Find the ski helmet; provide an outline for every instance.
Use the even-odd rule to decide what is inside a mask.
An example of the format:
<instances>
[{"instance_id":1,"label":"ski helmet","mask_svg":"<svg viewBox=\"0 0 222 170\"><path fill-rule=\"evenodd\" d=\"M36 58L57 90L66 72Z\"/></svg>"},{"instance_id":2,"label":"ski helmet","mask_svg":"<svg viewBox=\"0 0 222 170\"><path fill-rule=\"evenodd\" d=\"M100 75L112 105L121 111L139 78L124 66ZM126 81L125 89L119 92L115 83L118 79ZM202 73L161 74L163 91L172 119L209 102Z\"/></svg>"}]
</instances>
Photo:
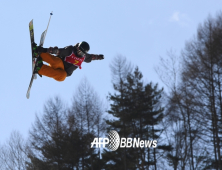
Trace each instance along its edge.
<instances>
[{"instance_id":1,"label":"ski helmet","mask_svg":"<svg viewBox=\"0 0 222 170\"><path fill-rule=\"evenodd\" d=\"M90 49L90 47L88 43L84 41L83 41L79 43L78 47L83 53L87 53Z\"/></svg>"}]
</instances>

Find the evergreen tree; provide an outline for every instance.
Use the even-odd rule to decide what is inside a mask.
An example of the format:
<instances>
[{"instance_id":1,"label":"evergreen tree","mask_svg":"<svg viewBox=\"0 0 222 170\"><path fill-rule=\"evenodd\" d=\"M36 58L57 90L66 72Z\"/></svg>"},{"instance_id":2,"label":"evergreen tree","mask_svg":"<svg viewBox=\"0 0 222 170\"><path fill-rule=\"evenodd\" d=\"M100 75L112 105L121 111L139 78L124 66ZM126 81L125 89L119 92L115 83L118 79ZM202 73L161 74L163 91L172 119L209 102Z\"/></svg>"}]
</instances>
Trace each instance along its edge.
<instances>
[{"instance_id":1,"label":"evergreen tree","mask_svg":"<svg viewBox=\"0 0 222 170\"><path fill-rule=\"evenodd\" d=\"M115 120L105 121L108 125L107 132L114 128L119 134L119 135L124 137L129 136L131 127L129 125L127 121L128 109L126 105L127 104L124 99L127 99L126 91L126 87L124 84L127 80L127 75L131 72L132 68L131 64L127 61L125 57L119 55L114 58L112 63L110 66L112 73L112 77L113 87L116 92L118 92L113 95L109 94L109 100L113 102L110 105L111 109L107 112L110 114L115 118ZM104 149L104 153L102 157L104 161L109 163L105 166L105 169L109 170L110 169L122 169L124 170L129 169L133 169L135 164L133 159L132 158L129 162L128 157L129 159L133 156L132 149L131 153L127 152L125 148L121 150L119 149L114 152L110 152Z\"/></svg>"},{"instance_id":2,"label":"evergreen tree","mask_svg":"<svg viewBox=\"0 0 222 170\"><path fill-rule=\"evenodd\" d=\"M114 89L119 92L109 96L111 101L112 101L110 109L108 113L112 115L115 119L106 121L109 126L107 130L115 129L119 133L120 137L130 138L139 138L142 140L156 140L160 139L160 135L161 129L158 128L158 124L159 124L163 117L163 109L160 105L160 101L162 90L157 90L158 85L153 86L152 83L145 85L142 81L142 74L136 66L134 73L129 73L125 81L120 81L120 85L113 87L122 87ZM108 162L105 169L135 169L137 168L142 169L146 169L153 165L156 170L157 168L156 164L157 160L157 153L155 149L147 148L120 148L113 152L109 152L107 149L103 155L103 159Z\"/></svg>"}]
</instances>

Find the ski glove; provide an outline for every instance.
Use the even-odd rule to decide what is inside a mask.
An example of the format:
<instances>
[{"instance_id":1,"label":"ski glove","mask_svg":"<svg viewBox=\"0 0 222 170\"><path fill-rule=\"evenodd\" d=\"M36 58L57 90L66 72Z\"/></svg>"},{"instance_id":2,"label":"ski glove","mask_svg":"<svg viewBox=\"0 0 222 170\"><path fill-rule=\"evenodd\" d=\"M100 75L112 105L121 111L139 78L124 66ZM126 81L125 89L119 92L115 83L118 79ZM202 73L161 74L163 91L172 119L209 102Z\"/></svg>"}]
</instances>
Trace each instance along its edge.
<instances>
[{"instance_id":1,"label":"ski glove","mask_svg":"<svg viewBox=\"0 0 222 170\"><path fill-rule=\"evenodd\" d=\"M53 47L49 47L47 51L49 53L59 55L59 50L57 46Z\"/></svg>"},{"instance_id":2,"label":"ski glove","mask_svg":"<svg viewBox=\"0 0 222 170\"><path fill-rule=\"evenodd\" d=\"M92 55L92 60L100 60L104 59L104 55L100 54L101 55Z\"/></svg>"},{"instance_id":3,"label":"ski glove","mask_svg":"<svg viewBox=\"0 0 222 170\"><path fill-rule=\"evenodd\" d=\"M100 54L98 57L98 60L100 60L104 59L104 55Z\"/></svg>"}]
</instances>

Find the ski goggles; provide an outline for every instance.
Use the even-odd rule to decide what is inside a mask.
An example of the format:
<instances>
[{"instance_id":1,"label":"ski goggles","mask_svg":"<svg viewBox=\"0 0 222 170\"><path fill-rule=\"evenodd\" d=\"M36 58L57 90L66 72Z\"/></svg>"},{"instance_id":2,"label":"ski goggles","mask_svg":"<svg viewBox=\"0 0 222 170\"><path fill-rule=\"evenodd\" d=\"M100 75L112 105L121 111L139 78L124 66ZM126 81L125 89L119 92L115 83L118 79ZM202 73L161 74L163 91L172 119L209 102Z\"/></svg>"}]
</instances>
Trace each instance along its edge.
<instances>
[{"instance_id":1,"label":"ski goggles","mask_svg":"<svg viewBox=\"0 0 222 170\"><path fill-rule=\"evenodd\" d=\"M87 54L85 53L79 49L77 51L78 55L83 56L85 56Z\"/></svg>"},{"instance_id":2,"label":"ski goggles","mask_svg":"<svg viewBox=\"0 0 222 170\"><path fill-rule=\"evenodd\" d=\"M87 54L88 51L87 51L80 46L78 47L81 52L85 54Z\"/></svg>"}]
</instances>

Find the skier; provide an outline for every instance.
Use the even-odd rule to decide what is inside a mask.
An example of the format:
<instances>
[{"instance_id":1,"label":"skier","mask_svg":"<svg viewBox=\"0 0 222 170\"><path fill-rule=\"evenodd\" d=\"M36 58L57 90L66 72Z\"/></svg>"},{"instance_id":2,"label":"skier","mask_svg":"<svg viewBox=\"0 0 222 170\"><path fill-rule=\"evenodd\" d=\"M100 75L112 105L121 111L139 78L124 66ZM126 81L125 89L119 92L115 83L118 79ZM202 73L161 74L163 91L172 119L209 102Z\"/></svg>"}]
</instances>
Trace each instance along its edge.
<instances>
[{"instance_id":1,"label":"skier","mask_svg":"<svg viewBox=\"0 0 222 170\"><path fill-rule=\"evenodd\" d=\"M39 74L41 76L43 75L48 77L53 78L58 81L64 81L66 77L71 76L74 70L78 68L82 69L81 68L81 65L83 61L88 63L92 61L93 60L100 60L104 59L104 55L100 54L101 55L89 54L88 53L90 47L88 43L84 41L83 41L79 43L78 43L74 46L68 46L64 48L53 47L45 48L36 45L36 43L33 43L33 48L35 56L36 57L37 57L35 66L34 71L35 74ZM50 65L47 65L43 64L43 61L47 62ZM51 54L55 54L55 56L53 55Z\"/></svg>"}]
</instances>

